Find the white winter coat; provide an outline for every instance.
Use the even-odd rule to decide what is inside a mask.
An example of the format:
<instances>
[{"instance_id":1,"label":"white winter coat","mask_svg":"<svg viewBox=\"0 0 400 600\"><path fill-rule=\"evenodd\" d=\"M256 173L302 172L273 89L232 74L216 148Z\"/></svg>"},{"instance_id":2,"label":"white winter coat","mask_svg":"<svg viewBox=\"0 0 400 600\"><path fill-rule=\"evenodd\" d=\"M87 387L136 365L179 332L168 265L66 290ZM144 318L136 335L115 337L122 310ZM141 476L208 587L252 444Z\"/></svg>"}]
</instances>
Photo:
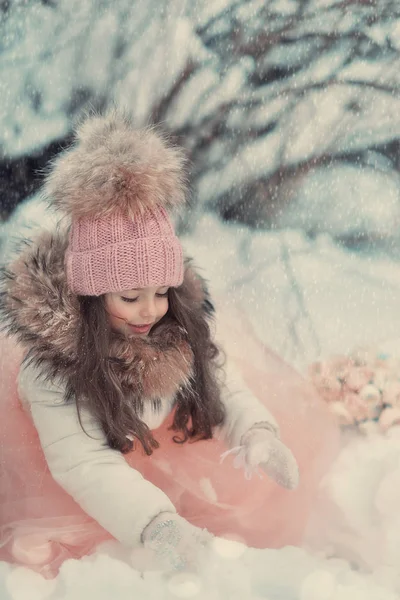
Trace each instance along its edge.
<instances>
[{"instance_id":1,"label":"white winter coat","mask_svg":"<svg viewBox=\"0 0 400 600\"><path fill-rule=\"evenodd\" d=\"M84 408L81 412L83 424L90 437L83 431L78 421L76 404L64 404L62 386L45 382L33 366L22 366L18 378L19 395L23 405L30 413L38 433L50 472L59 485L70 494L83 510L122 543L128 546L140 545L143 530L155 516L164 511L177 511L165 493L129 466L121 452L110 448L107 444L105 435L99 425ZM254 396L228 363L226 384L222 392L222 400L226 408L227 420L223 429L216 436L224 438L229 448L239 445L243 435L253 424L261 424L279 430L272 415ZM163 402L160 413L148 412L144 414L143 419L151 429L158 428L172 409L170 402Z\"/></svg>"}]
</instances>

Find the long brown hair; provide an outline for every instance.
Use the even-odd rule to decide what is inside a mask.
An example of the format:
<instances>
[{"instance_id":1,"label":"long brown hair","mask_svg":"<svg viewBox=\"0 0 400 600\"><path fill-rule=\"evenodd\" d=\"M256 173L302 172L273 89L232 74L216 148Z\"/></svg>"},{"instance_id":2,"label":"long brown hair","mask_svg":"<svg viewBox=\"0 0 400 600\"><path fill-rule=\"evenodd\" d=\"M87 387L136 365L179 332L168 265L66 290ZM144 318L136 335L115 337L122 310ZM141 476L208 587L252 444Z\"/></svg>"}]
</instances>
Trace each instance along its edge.
<instances>
[{"instance_id":1,"label":"long brown hair","mask_svg":"<svg viewBox=\"0 0 400 600\"><path fill-rule=\"evenodd\" d=\"M75 379L69 382L67 389L67 398L75 400L81 425L81 407L85 404L100 423L105 434L110 447L127 454L134 446L134 441L129 440L126 436L128 432L142 445L145 452L150 455L159 445L149 428L140 418L140 410L143 406L143 400L140 396L138 390L130 390L129 398L112 368L109 358L110 343L114 334L110 327L103 297L80 296L79 300L82 317L82 326L79 336L80 359ZM169 294L169 308L165 318L173 319L187 334L187 339L194 356L193 374L189 385L180 389L175 398L175 413L171 429L178 433L172 439L177 443L183 443L189 440L208 439L213 437L213 428L223 424L225 417L225 411L220 396L220 385L219 370L222 365L222 354L212 339L209 323L213 313L213 306L206 296L201 310L195 308L189 298L170 287Z\"/></svg>"}]
</instances>

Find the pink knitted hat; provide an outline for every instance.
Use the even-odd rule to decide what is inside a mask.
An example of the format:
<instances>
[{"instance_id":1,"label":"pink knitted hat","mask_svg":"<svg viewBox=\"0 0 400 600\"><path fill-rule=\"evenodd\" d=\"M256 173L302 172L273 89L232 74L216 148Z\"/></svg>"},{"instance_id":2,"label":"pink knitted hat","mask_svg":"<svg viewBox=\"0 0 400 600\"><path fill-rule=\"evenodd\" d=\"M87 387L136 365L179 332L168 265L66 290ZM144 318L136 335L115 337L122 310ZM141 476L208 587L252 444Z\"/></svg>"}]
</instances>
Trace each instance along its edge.
<instances>
[{"instance_id":1,"label":"pink knitted hat","mask_svg":"<svg viewBox=\"0 0 400 600\"><path fill-rule=\"evenodd\" d=\"M105 117L89 117L78 129L74 145L57 159L46 181L44 192L55 206L67 212L71 217L69 244L65 258L68 285L75 294L97 296L101 294L151 286L179 286L183 280L183 255L180 243L174 232L167 210L184 202L186 193L185 176L186 160L182 149L172 145L166 137L154 128L134 129L127 117L113 113Z\"/></svg>"}]
</instances>

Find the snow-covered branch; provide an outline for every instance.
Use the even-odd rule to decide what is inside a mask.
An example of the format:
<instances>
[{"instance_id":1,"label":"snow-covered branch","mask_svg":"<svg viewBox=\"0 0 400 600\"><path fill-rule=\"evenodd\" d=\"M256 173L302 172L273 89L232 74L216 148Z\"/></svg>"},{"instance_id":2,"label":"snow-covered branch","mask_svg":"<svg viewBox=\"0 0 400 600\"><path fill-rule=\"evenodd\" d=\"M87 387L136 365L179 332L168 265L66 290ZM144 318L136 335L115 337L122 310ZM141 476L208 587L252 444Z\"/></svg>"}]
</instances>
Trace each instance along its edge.
<instances>
[{"instance_id":1,"label":"snow-covered branch","mask_svg":"<svg viewBox=\"0 0 400 600\"><path fill-rule=\"evenodd\" d=\"M388 185L397 178L397 146L400 135L400 5L392 0L291 0L222 0L218 3L158 0L145 3L131 0L61 0L57 3L27 1L1 4L3 16L0 22L1 111L0 146L3 155L2 172L13 175L35 155L41 163L50 157L56 140L64 141L83 108L101 109L115 103L129 109L138 125L161 121L191 153L193 196L199 214L204 209L254 226L279 227L285 222L286 209L298 202L311 177L338 174L350 165L363 177L363 169L371 169L371 152L384 163ZM13 181L11 198L2 190L2 202L11 210L15 203L40 183L40 177L28 168L24 176L28 184L21 188ZM181 225L186 228L195 224L194 218ZM392 203L383 196L380 203Z\"/></svg>"}]
</instances>

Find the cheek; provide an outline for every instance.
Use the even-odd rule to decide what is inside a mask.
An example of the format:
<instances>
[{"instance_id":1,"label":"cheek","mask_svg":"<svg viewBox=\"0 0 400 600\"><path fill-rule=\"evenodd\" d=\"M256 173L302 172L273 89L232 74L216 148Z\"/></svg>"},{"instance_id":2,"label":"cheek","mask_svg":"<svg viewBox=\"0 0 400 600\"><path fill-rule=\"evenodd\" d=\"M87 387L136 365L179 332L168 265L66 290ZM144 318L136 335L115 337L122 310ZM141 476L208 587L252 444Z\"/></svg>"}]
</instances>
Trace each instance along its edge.
<instances>
[{"instance_id":1,"label":"cheek","mask_svg":"<svg viewBox=\"0 0 400 600\"><path fill-rule=\"evenodd\" d=\"M158 314L158 318L161 319L167 312L169 307L168 300L168 299L161 301L161 306L159 306Z\"/></svg>"},{"instance_id":2,"label":"cheek","mask_svg":"<svg viewBox=\"0 0 400 600\"><path fill-rule=\"evenodd\" d=\"M112 298L106 303L106 308L109 314L109 318L111 322L116 325L123 323L124 320L129 320L130 315L133 310L129 310L129 305L120 302Z\"/></svg>"},{"instance_id":3,"label":"cheek","mask_svg":"<svg viewBox=\"0 0 400 600\"><path fill-rule=\"evenodd\" d=\"M135 321L138 317L138 306L135 304L121 303L121 302L116 305L116 310L115 314L123 319L127 321Z\"/></svg>"}]
</instances>

